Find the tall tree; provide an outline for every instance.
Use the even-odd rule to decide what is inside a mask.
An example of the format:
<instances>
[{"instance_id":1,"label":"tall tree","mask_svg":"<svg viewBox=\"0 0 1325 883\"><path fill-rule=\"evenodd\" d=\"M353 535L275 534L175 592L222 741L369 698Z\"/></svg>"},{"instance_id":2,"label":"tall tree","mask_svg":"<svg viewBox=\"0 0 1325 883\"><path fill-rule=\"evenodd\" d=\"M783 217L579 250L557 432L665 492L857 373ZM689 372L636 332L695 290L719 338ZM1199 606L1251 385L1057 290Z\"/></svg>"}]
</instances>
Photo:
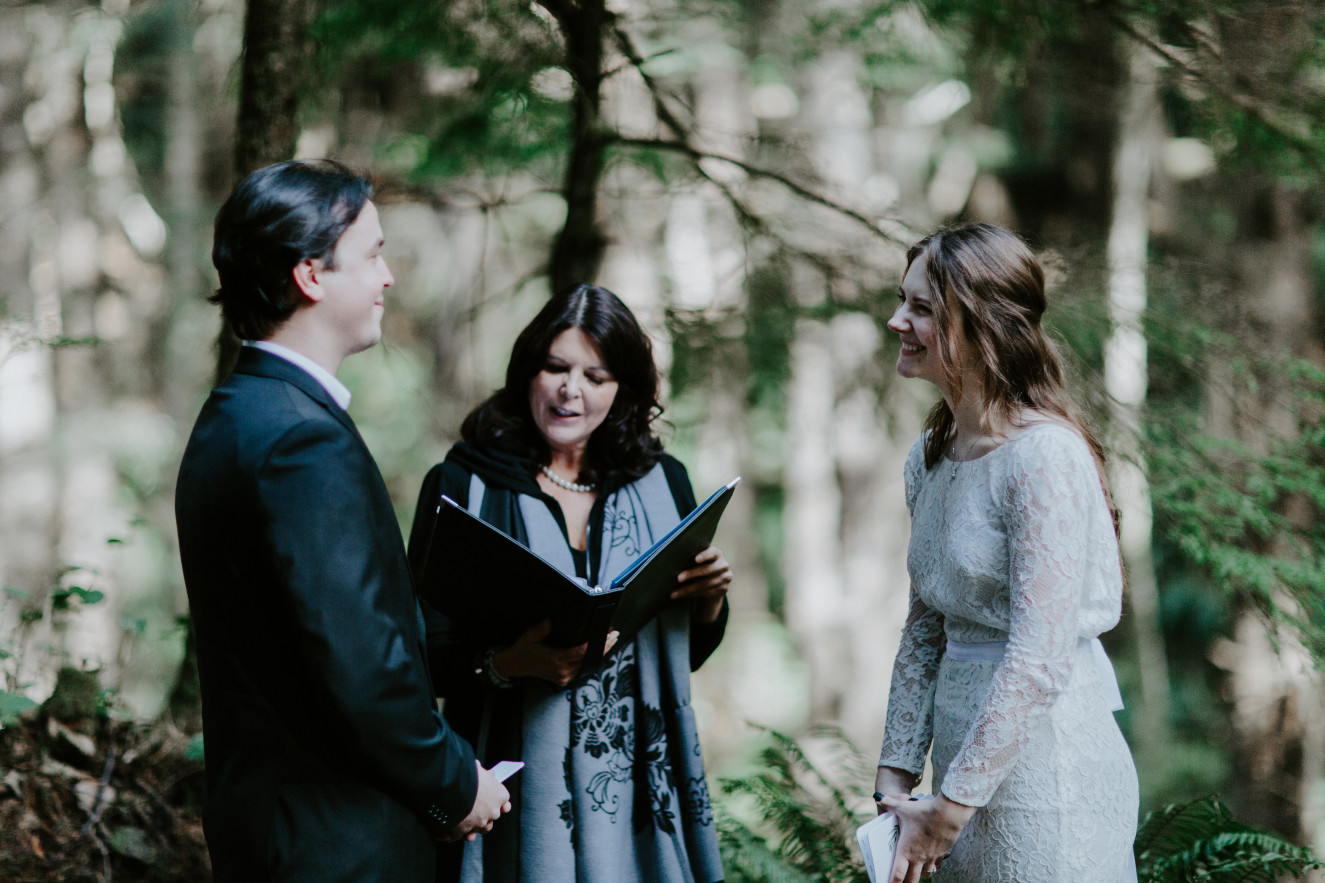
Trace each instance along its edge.
<instances>
[{"instance_id":1,"label":"tall tree","mask_svg":"<svg viewBox=\"0 0 1325 883\"><path fill-rule=\"evenodd\" d=\"M313 0L247 0L237 128L235 142L235 173L237 179L260 167L293 157L296 148L300 99L306 88L305 79L312 53L311 26L316 7Z\"/></svg>"},{"instance_id":2,"label":"tall tree","mask_svg":"<svg viewBox=\"0 0 1325 883\"><path fill-rule=\"evenodd\" d=\"M563 186L567 210L566 220L553 246L549 271L553 290L559 290L583 280L596 278L606 244L597 213L598 187L604 161L605 141L601 115L604 45L612 19L603 0L537 0L558 20L565 43L565 64L575 84L569 150Z\"/></svg>"},{"instance_id":3,"label":"tall tree","mask_svg":"<svg viewBox=\"0 0 1325 883\"><path fill-rule=\"evenodd\" d=\"M1104 351L1104 383L1109 398L1112 489L1121 518L1120 547L1126 571L1134 653L1140 666L1141 705L1133 711L1138 747L1148 767L1158 765L1169 743L1168 724L1170 689L1164 639L1159 620L1159 595L1152 548L1153 512L1142 447L1141 419L1148 386L1147 346L1143 328L1148 299L1147 282L1151 182L1163 133L1157 59L1151 49L1131 41L1123 46L1130 56L1120 102L1121 110L1113 172L1113 206L1107 243L1109 335Z\"/></svg>"},{"instance_id":4,"label":"tall tree","mask_svg":"<svg viewBox=\"0 0 1325 883\"><path fill-rule=\"evenodd\" d=\"M315 10L314 0L247 0L234 157L234 174L237 181L258 168L293 157L297 143L299 103L306 86L304 80L312 54L311 26ZM219 383L232 369L239 350L239 342L223 324L218 334L215 380Z\"/></svg>"}]
</instances>

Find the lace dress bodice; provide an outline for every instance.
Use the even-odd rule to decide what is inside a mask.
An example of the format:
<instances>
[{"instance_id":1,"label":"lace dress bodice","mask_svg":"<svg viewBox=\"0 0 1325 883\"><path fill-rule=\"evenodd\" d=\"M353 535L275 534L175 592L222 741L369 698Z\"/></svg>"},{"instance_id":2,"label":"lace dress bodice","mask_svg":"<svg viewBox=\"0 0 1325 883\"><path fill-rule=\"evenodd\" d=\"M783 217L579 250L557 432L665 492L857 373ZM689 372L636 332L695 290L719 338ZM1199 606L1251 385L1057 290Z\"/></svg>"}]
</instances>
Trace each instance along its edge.
<instances>
[{"instance_id":1,"label":"lace dress bodice","mask_svg":"<svg viewBox=\"0 0 1325 883\"><path fill-rule=\"evenodd\" d=\"M943 794L963 804L984 807L1017 761L1033 731L1070 680L1079 644L1113 627L1121 617L1122 577L1113 525L1090 450L1078 433L1056 423L1033 424L980 458L964 462L944 460L928 471L924 465L923 436L911 449L905 467L906 501L913 517L907 567L911 578L910 606L894 668L880 765L921 773L933 735L935 682L947 640L968 643L1006 642L1006 648L964 736L957 751L941 777Z\"/></svg>"}]
</instances>

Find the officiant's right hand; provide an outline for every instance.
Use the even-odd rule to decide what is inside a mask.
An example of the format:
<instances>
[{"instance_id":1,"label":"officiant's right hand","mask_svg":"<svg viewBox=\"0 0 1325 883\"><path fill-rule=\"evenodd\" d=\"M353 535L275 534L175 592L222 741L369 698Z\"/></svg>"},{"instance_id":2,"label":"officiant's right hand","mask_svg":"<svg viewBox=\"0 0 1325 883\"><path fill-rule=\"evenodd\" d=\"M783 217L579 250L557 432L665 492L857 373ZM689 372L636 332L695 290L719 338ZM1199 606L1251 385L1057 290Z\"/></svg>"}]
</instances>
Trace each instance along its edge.
<instances>
[{"instance_id":1,"label":"officiant's right hand","mask_svg":"<svg viewBox=\"0 0 1325 883\"><path fill-rule=\"evenodd\" d=\"M572 647L559 647L548 644L546 640L552 626L550 619L545 619L525 631L509 646L493 655L492 666L500 676L509 679L524 677L537 677L558 687L565 687L579 674L587 649L587 643ZM604 654L611 650L619 636L615 630L608 634L605 644Z\"/></svg>"}]
</instances>

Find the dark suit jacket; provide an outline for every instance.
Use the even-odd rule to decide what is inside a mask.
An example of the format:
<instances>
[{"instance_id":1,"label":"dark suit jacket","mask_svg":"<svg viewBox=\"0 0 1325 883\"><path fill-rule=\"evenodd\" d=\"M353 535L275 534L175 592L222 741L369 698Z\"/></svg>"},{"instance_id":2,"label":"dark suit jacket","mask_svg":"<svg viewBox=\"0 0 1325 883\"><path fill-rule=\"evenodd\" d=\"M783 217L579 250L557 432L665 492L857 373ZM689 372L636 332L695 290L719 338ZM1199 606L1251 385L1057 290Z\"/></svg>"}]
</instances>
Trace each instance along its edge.
<instances>
[{"instance_id":1,"label":"dark suit jacket","mask_svg":"<svg viewBox=\"0 0 1325 883\"><path fill-rule=\"evenodd\" d=\"M216 881L431 881L435 857L435 834L460 822L472 806L478 782L471 747L450 730L435 708L426 658L424 631L395 514L379 471L348 416L309 373L274 355L246 347L232 376L212 392L198 419L183 458L175 500L180 549L198 643L204 722L207 790L204 823Z\"/></svg>"}]
</instances>

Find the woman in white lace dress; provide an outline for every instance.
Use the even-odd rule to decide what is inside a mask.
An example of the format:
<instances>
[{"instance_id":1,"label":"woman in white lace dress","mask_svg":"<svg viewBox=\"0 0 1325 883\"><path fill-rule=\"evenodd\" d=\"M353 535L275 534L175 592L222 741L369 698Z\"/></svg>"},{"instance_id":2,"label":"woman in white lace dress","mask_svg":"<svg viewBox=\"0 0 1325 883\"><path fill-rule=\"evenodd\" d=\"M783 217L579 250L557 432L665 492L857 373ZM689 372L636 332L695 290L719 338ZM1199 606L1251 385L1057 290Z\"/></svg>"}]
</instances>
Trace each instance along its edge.
<instances>
[{"instance_id":1,"label":"woman in white lace dress","mask_svg":"<svg viewBox=\"0 0 1325 883\"><path fill-rule=\"evenodd\" d=\"M937 232L912 248L891 327L902 338L897 372L934 383L942 393L905 465L906 501L913 517L909 553L910 605L894 670L876 788L880 812L894 810L902 824L892 883L914 883L923 875L966 883L1115 883L1136 878L1131 858L1138 806L1137 773L1112 711L1121 706L1111 668L1097 638L1120 618L1123 583L1111 502L1103 476L1102 450L1064 389L1060 364L1039 323L1045 308L1043 271L1021 239L997 227L975 225ZM931 746L936 800L909 802Z\"/></svg>"}]
</instances>

